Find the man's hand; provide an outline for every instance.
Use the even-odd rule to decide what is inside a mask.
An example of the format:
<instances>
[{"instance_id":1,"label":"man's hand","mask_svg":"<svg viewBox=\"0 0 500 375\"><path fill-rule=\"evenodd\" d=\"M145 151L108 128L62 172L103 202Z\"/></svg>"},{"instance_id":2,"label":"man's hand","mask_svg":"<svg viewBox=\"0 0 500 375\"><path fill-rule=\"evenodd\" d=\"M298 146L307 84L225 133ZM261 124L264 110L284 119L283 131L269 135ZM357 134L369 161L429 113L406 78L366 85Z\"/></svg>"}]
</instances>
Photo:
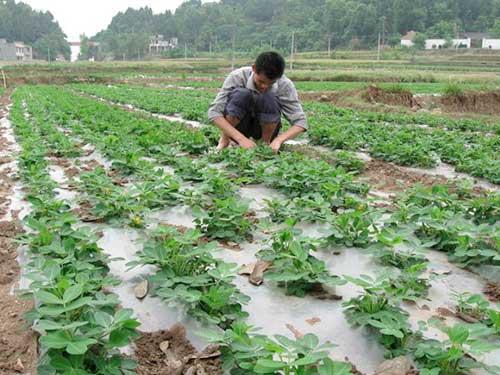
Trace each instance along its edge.
<instances>
[{"instance_id":1,"label":"man's hand","mask_svg":"<svg viewBox=\"0 0 500 375\"><path fill-rule=\"evenodd\" d=\"M278 153L282 145L282 141L281 141L277 138L271 142L270 146L272 150L274 153Z\"/></svg>"},{"instance_id":2,"label":"man's hand","mask_svg":"<svg viewBox=\"0 0 500 375\"><path fill-rule=\"evenodd\" d=\"M251 140L245 137L238 141L238 143L242 148L246 149L250 149L256 147L256 144Z\"/></svg>"}]
</instances>

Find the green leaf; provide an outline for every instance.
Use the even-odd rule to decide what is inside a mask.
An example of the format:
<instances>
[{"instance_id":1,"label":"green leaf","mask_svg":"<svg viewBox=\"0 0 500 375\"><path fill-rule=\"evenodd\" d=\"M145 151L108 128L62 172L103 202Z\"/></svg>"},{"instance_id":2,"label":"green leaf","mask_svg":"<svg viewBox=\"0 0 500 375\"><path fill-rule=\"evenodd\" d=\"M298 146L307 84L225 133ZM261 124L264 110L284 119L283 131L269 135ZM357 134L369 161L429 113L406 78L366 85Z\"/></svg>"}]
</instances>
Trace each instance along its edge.
<instances>
[{"instance_id":1,"label":"green leaf","mask_svg":"<svg viewBox=\"0 0 500 375\"><path fill-rule=\"evenodd\" d=\"M440 368L434 368L430 369L425 368L421 369L420 370L420 375L439 375L440 373Z\"/></svg>"},{"instance_id":2,"label":"green leaf","mask_svg":"<svg viewBox=\"0 0 500 375\"><path fill-rule=\"evenodd\" d=\"M81 285L77 284L69 288L65 291L63 296L64 304L67 304L71 302L77 298L83 293L83 289Z\"/></svg>"},{"instance_id":3,"label":"green leaf","mask_svg":"<svg viewBox=\"0 0 500 375\"><path fill-rule=\"evenodd\" d=\"M458 344L462 344L466 342L466 341L469 336L469 332L467 328L463 326L457 325L447 330L447 333L452 343Z\"/></svg>"},{"instance_id":4,"label":"green leaf","mask_svg":"<svg viewBox=\"0 0 500 375\"><path fill-rule=\"evenodd\" d=\"M88 349L88 346L95 344L97 341L93 339L85 338L81 338L83 339L78 339L74 341L72 341L67 344L66 351L70 354L77 355L81 355L86 353Z\"/></svg>"},{"instance_id":5,"label":"green leaf","mask_svg":"<svg viewBox=\"0 0 500 375\"><path fill-rule=\"evenodd\" d=\"M328 358L324 359L323 363L318 369L320 375L350 375L352 368L349 364L341 362L337 362Z\"/></svg>"},{"instance_id":6,"label":"green leaf","mask_svg":"<svg viewBox=\"0 0 500 375\"><path fill-rule=\"evenodd\" d=\"M404 333L397 329L387 328L383 328L385 329L381 329L380 332L385 335L394 336L401 339L404 338Z\"/></svg>"},{"instance_id":7,"label":"green leaf","mask_svg":"<svg viewBox=\"0 0 500 375\"><path fill-rule=\"evenodd\" d=\"M114 321L117 323L119 323L123 321L131 319L133 315L133 310L129 309L120 309L116 311L114 317Z\"/></svg>"},{"instance_id":8,"label":"green leaf","mask_svg":"<svg viewBox=\"0 0 500 375\"><path fill-rule=\"evenodd\" d=\"M88 324L88 322L74 322L69 324L65 324L59 323L49 320L41 320L36 323L36 327L42 329L46 331L57 330L68 330L81 327L82 326L84 326Z\"/></svg>"},{"instance_id":9,"label":"green leaf","mask_svg":"<svg viewBox=\"0 0 500 375\"><path fill-rule=\"evenodd\" d=\"M255 373L260 374L273 374L277 371L282 369L286 367L287 364L285 362L270 360L272 359L264 359L260 358L257 362L254 368Z\"/></svg>"},{"instance_id":10,"label":"green leaf","mask_svg":"<svg viewBox=\"0 0 500 375\"><path fill-rule=\"evenodd\" d=\"M211 343L214 343L219 342L224 340L224 332L220 331L208 330L204 330L206 331L199 332L196 334L200 337Z\"/></svg>"},{"instance_id":11,"label":"green leaf","mask_svg":"<svg viewBox=\"0 0 500 375\"><path fill-rule=\"evenodd\" d=\"M102 311L96 311L98 312L94 313L94 318L96 322L96 324L104 328L110 327L113 322L113 317L110 315Z\"/></svg>"},{"instance_id":12,"label":"green leaf","mask_svg":"<svg viewBox=\"0 0 500 375\"><path fill-rule=\"evenodd\" d=\"M317 347L319 343L319 341L318 337L313 334L309 333L310 334L306 334L301 340L300 338L300 342L308 348L311 349L313 349Z\"/></svg>"},{"instance_id":13,"label":"green leaf","mask_svg":"<svg viewBox=\"0 0 500 375\"><path fill-rule=\"evenodd\" d=\"M60 275L61 269L59 265L56 261L52 260L48 260L50 261L47 261L43 269L44 274L46 275L48 279L52 281L53 280L55 279Z\"/></svg>"},{"instance_id":14,"label":"green leaf","mask_svg":"<svg viewBox=\"0 0 500 375\"><path fill-rule=\"evenodd\" d=\"M59 305L61 305L65 302L55 295L55 294L41 290L34 292L34 294L35 298L42 302L42 303L54 305L54 304Z\"/></svg>"},{"instance_id":15,"label":"green leaf","mask_svg":"<svg viewBox=\"0 0 500 375\"><path fill-rule=\"evenodd\" d=\"M92 302L92 298L90 297L84 297L72 302L67 306L66 307L60 306L50 306L40 307L39 309L40 313L51 316L57 316L63 313L80 308L81 307L87 305Z\"/></svg>"},{"instance_id":16,"label":"green leaf","mask_svg":"<svg viewBox=\"0 0 500 375\"><path fill-rule=\"evenodd\" d=\"M41 337L40 339L40 343L45 347L51 349L61 349L65 348L70 341L70 340L67 334L63 331L58 331L53 333L49 333L46 335Z\"/></svg>"},{"instance_id":17,"label":"green leaf","mask_svg":"<svg viewBox=\"0 0 500 375\"><path fill-rule=\"evenodd\" d=\"M131 334L129 330L125 329L119 329L112 331L109 338L108 347L122 347L128 344L130 340Z\"/></svg>"}]
</instances>

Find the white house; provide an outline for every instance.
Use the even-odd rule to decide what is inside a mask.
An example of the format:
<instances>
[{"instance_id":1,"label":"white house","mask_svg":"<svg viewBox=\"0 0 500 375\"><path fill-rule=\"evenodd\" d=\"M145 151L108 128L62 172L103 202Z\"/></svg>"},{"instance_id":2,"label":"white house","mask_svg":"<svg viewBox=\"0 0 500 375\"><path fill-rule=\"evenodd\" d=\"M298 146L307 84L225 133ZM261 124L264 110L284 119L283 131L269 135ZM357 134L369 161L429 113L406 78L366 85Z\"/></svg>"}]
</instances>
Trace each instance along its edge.
<instances>
[{"instance_id":1,"label":"white house","mask_svg":"<svg viewBox=\"0 0 500 375\"><path fill-rule=\"evenodd\" d=\"M401 46L408 47L412 47L414 44L414 39L417 33L414 31L408 31L401 39Z\"/></svg>"},{"instance_id":2,"label":"white house","mask_svg":"<svg viewBox=\"0 0 500 375\"><path fill-rule=\"evenodd\" d=\"M425 44L425 49L429 50L434 49L439 49L444 48L448 40L444 39L426 39ZM451 46L454 48L471 48L471 39L469 38L459 38L455 39L451 39Z\"/></svg>"},{"instance_id":3,"label":"white house","mask_svg":"<svg viewBox=\"0 0 500 375\"><path fill-rule=\"evenodd\" d=\"M460 38L456 39L452 39L452 45L455 49L457 47L460 48L467 48L467 49L471 48L471 38Z\"/></svg>"},{"instance_id":4,"label":"white house","mask_svg":"<svg viewBox=\"0 0 500 375\"><path fill-rule=\"evenodd\" d=\"M446 41L445 39L426 39L425 42L425 49L427 50L436 49L440 49L445 47Z\"/></svg>"},{"instance_id":5,"label":"white house","mask_svg":"<svg viewBox=\"0 0 500 375\"><path fill-rule=\"evenodd\" d=\"M160 54L168 50L176 48L178 45L178 38L174 37L167 40L165 39L163 35L155 35L150 38L149 51L150 54Z\"/></svg>"},{"instance_id":6,"label":"white house","mask_svg":"<svg viewBox=\"0 0 500 375\"><path fill-rule=\"evenodd\" d=\"M0 39L0 60L11 60L28 61L33 59L33 52L31 46L21 42L16 41L12 43L6 42L8 41L4 39Z\"/></svg>"},{"instance_id":7,"label":"white house","mask_svg":"<svg viewBox=\"0 0 500 375\"><path fill-rule=\"evenodd\" d=\"M490 39L484 38L482 41L482 47L483 49L500 50L500 39Z\"/></svg>"}]
</instances>

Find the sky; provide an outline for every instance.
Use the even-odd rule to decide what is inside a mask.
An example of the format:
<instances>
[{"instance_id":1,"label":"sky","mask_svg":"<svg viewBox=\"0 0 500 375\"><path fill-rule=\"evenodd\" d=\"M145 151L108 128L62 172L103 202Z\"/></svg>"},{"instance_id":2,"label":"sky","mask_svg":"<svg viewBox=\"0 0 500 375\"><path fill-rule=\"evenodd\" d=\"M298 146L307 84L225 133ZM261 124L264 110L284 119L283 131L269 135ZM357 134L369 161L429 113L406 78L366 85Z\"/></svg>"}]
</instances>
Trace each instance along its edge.
<instances>
[{"instance_id":1,"label":"sky","mask_svg":"<svg viewBox=\"0 0 500 375\"><path fill-rule=\"evenodd\" d=\"M79 41L79 35L84 33L88 36L92 36L107 27L111 21L112 17L120 11L125 11L128 7L137 8L148 6L156 13L161 13L168 9L173 11L185 0L21 0L37 10L50 11L65 33L68 37L68 41Z\"/></svg>"}]
</instances>

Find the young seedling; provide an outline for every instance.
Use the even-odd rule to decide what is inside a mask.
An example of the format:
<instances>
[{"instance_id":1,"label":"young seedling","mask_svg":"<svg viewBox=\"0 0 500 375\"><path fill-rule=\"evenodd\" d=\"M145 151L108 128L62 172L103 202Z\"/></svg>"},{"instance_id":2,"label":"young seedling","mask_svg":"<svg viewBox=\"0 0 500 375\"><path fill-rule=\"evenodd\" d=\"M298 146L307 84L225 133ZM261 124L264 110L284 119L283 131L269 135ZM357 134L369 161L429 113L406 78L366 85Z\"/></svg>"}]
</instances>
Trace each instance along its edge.
<instances>
[{"instance_id":1,"label":"young seedling","mask_svg":"<svg viewBox=\"0 0 500 375\"><path fill-rule=\"evenodd\" d=\"M269 247L262 250L257 253L257 257L261 259L272 263L271 267L265 274L265 279L278 282L278 284L286 289L286 294L301 297L305 296L309 292L323 288L323 286L328 286L332 287L343 284L343 280L336 276L330 274L324 262L314 257L311 253L317 250L318 242L310 238L303 237L299 230L293 228L294 222L288 222L288 227L274 234Z\"/></svg>"}]
</instances>

